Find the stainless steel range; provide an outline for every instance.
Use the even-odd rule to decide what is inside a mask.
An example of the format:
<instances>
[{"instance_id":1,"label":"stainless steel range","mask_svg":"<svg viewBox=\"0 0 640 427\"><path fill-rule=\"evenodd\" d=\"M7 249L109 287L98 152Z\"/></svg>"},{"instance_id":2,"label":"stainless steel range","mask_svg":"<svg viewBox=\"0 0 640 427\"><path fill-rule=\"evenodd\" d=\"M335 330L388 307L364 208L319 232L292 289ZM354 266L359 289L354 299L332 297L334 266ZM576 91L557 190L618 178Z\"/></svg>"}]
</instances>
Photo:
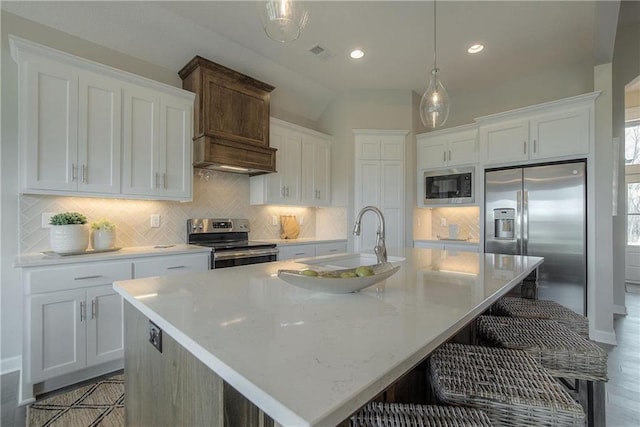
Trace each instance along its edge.
<instances>
[{"instance_id":1,"label":"stainless steel range","mask_svg":"<svg viewBox=\"0 0 640 427\"><path fill-rule=\"evenodd\" d=\"M187 220L187 231L188 243L212 248L211 267L213 269L276 261L278 252L276 245L271 243L248 241L249 223L248 219L236 219L196 218Z\"/></svg>"}]
</instances>

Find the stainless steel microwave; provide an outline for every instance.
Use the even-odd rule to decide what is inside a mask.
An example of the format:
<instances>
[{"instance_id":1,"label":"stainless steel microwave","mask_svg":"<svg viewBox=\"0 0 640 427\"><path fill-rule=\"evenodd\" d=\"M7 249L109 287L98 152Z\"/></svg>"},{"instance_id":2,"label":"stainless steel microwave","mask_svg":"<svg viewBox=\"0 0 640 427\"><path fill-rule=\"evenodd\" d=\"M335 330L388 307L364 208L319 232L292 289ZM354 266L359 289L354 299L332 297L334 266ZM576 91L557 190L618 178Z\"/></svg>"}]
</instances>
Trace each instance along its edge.
<instances>
[{"instance_id":1,"label":"stainless steel microwave","mask_svg":"<svg viewBox=\"0 0 640 427\"><path fill-rule=\"evenodd\" d=\"M423 176L424 184L424 206L452 204L469 204L475 202L475 167L442 169L431 171L425 171Z\"/></svg>"}]
</instances>

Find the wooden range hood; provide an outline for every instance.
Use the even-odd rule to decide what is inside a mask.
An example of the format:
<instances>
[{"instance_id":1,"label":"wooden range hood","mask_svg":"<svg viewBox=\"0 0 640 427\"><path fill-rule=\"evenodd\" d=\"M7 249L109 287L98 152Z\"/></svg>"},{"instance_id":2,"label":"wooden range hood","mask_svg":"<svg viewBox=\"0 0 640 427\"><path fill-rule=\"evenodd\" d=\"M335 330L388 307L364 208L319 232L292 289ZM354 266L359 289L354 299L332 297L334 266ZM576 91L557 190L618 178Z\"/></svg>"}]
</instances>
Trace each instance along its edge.
<instances>
[{"instance_id":1,"label":"wooden range hood","mask_svg":"<svg viewBox=\"0 0 640 427\"><path fill-rule=\"evenodd\" d=\"M201 57L196 56L178 72L183 82L183 88L196 93L194 117L194 167L206 168L253 175L276 172L276 149L269 147L270 93L274 87Z\"/></svg>"}]
</instances>

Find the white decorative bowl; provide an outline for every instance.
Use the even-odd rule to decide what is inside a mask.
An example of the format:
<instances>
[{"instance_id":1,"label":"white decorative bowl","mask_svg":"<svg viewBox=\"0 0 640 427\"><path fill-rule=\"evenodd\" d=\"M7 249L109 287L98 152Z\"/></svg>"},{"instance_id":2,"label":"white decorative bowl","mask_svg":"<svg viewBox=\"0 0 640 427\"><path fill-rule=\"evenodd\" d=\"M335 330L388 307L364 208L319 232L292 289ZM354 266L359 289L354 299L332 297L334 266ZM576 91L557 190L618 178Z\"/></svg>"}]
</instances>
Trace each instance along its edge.
<instances>
[{"instance_id":1,"label":"white decorative bowl","mask_svg":"<svg viewBox=\"0 0 640 427\"><path fill-rule=\"evenodd\" d=\"M355 272L355 268L339 270L326 271L326 270L310 268L320 273L320 276L310 276L300 273L305 270L278 270L278 277L290 284L309 290L328 293L341 294L355 292L377 283L383 281L397 272L401 268L390 263L381 263L370 266L374 273L372 276L342 278L340 274L346 272Z\"/></svg>"},{"instance_id":2,"label":"white decorative bowl","mask_svg":"<svg viewBox=\"0 0 640 427\"><path fill-rule=\"evenodd\" d=\"M89 227L85 224L71 224L67 225L52 225L50 229L50 244L53 252L64 254L65 253L74 253L86 251L89 244Z\"/></svg>"}]
</instances>

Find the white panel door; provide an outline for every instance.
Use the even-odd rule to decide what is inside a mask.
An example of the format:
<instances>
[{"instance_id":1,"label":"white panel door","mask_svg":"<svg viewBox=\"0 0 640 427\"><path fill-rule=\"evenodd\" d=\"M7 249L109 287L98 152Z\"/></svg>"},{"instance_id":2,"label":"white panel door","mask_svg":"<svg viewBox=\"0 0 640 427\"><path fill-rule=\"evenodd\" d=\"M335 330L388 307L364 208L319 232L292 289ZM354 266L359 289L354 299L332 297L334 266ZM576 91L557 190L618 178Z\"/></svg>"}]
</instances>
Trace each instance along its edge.
<instances>
[{"instance_id":1,"label":"white panel door","mask_svg":"<svg viewBox=\"0 0 640 427\"><path fill-rule=\"evenodd\" d=\"M283 153L283 157L282 172L284 176L285 189L284 190L284 197L287 203L294 203L301 200L301 163L302 137L300 133L293 131L287 131L285 135L285 149Z\"/></svg>"},{"instance_id":2,"label":"white panel door","mask_svg":"<svg viewBox=\"0 0 640 427\"><path fill-rule=\"evenodd\" d=\"M371 206L380 207L381 193L382 170L379 159L370 161L358 161L356 173L358 174L355 181L357 186L356 191L356 213L365 206ZM361 223L361 231L360 236L355 236L355 247L357 251L364 250L373 250L376 240L376 233L378 226L378 220L373 213L369 212L364 214Z\"/></svg>"},{"instance_id":3,"label":"white panel door","mask_svg":"<svg viewBox=\"0 0 640 427\"><path fill-rule=\"evenodd\" d=\"M161 100L160 122L161 126L159 137L158 160L158 168L160 193L173 199L182 198L186 200L191 199L192 171L191 147L192 139L192 114L193 104L190 100L164 95Z\"/></svg>"},{"instance_id":4,"label":"white panel door","mask_svg":"<svg viewBox=\"0 0 640 427\"><path fill-rule=\"evenodd\" d=\"M113 290L112 285L91 287L86 289L87 313L87 367L113 360L123 358L124 339L123 328L123 298Z\"/></svg>"},{"instance_id":5,"label":"white panel door","mask_svg":"<svg viewBox=\"0 0 640 427\"><path fill-rule=\"evenodd\" d=\"M589 125L590 109L582 109L567 112L560 114L553 114L537 118L531 121L531 139L534 143L531 152L531 159L543 159L566 155L574 155L587 153L589 149L589 139L590 129Z\"/></svg>"},{"instance_id":6,"label":"white panel door","mask_svg":"<svg viewBox=\"0 0 640 427\"><path fill-rule=\"evenodd\" d=\"M121 171L121 119L122 91L120 82L92 73L84 72L80 74L79 85L78 154L78 191L98 193L120 193Z\"/></svg>"},{"instance_id":7,"label":"white panel door","mask_svg":"<svg viewBox=\"0 0 640 427\"><path fill-rule=\"evenodd\" d=\"M379 206L383 213L385 218L385 226L386 246L389 248L399 248L404 247L404 162L400 161L381 161L381 202Z\"/></svg>"},{"instance_id":8,"label":"white panel door","mask_svg":"<svg viewBox=\"0 0 640 427\"><path fill-rule=\"evenodd\" d=\"M529 156L529 122L525 120L489 125L480 126L480 144L482 152L482 158L486 164L494 164L518 161L527 160Z\"/></svg>"},{"instance_id":9,"label":"white panel door","mask_svg":"<svg viewBox=\"0 0 640 427\"><path fill-rule=\"evenodd\" d=\"M161 177L157 171L158 153L159 145L158 141L159 127L159 101L157 93L137 87L127 86L124 90L123 133L123 176L122 189L123 193L143 195L158 195Z\"/></svg>"},{"instance_id":10,"label":"white panel door","mask_svg":"<svg viewBox=\"0 0 640 427\"><path fill-rule=\"evenodd\" d=\"M318 141L316 154L315 169L315 182L316 206L329 206L331 202L331 150L330 143L323 141Z\"/></svg>"},{"instance_id":11,"label":"white panel door","mask_svg":"<svg viewBox=\"0 0 640 427\"><path fill-rule=\"evenodd\" d=\"M448 150L447 154L448 158L448 165L451 166L467 164L473 164L478 162L477 145L477 138L475 130L474 132L466 132L460 135L452 136L448 143Z\"/></svg>"},{"instance_id":12,"label":"white panel door","mask_svg":"<svg viewBox=\"0 0 640 427\"><path fill-rule=\"evenodd\" d=\"M446 142L443 137L442 139L437 139L425 141L418 141L417 153L418 157L417 162L417 169L419 170L446 166Z\"/></svg>"},{"instance_id":13,"label":"white panel door","mask_svg":"<svg viewBox=\"0 0 640 427\"><path fill-rule=\"evenodd\" d=\"M77 148L78 144L78 74L76 70L58 63L42 59L26 61L20 70L20 98L25 101L21 108L20 133L24 150L23 170L24 176L24 187L31 189L70 191L76 191L78 184Z\"/></svg>"},{"instance_id":14,"label":"white panel door","mask_svg":"<svg viewBox=\"0 0 640 427\"><path fill-rule=\"evenodd\" d=\"M86 320L85 289L79 289L66 291L54 292L30 296L30 311L31 333L30 341L31 349L31 377L29 381L33 383L81 369L86 366Z\"/></svg>"}]
</instances>

